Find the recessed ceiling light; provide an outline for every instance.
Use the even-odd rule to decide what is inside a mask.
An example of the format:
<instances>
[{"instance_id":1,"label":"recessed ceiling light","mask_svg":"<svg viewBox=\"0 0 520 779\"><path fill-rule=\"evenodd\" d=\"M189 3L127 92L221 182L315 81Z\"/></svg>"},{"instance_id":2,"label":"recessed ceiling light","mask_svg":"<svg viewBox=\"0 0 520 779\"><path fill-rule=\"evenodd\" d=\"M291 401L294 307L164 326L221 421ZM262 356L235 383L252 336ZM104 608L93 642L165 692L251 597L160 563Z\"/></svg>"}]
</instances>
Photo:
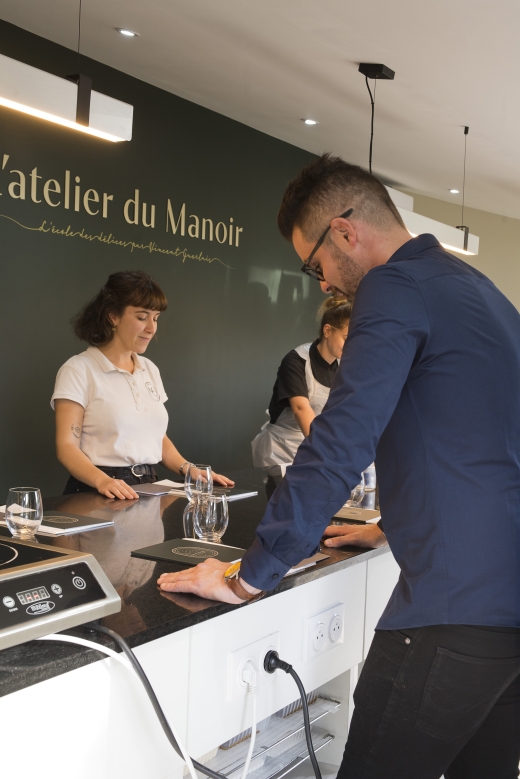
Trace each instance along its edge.
<instances>
[{"instance_id":1,"label":"recessed ceiling light","mask_svg":"<svg viewBox=\"0 0 520 779\"><path fill-rule=\"evenodd\" d=\"M455 189L451 189L448 191L452 194L459 194L459 190Z\"/></svg>"},{"instance_id":2,"label":"recessed ceiling light","mask_svg":"<svg viewBox=\"0 0 520 779\"><path fill-rule=\"evenodd\" d=\"M128 29L122 28L116 28L119 33L125 36L130 37L138 37L138 33L135 32Z\"/></svg>"},{"instance_id":3,"label":"recessed ceiling light","mask_svg":"<svg viewBox=\"0 0 520 779\"><path fill-rule=\"evenodd\" d=\"M319 123L313 119L307 118L301 120L307 125L316 125Z\"/></svg>"}]
</instances>

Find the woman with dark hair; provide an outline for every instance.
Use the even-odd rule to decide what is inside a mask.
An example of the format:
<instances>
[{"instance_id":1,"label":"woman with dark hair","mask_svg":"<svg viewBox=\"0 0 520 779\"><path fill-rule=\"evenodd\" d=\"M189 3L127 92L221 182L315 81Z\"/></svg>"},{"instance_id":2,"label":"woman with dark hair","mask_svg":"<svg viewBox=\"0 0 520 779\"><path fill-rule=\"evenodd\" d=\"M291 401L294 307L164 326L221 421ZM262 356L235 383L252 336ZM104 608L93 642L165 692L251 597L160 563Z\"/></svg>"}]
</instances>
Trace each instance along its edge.
<instances>
[{"instance_id":1,"label":"woman with dark hair","mask_svg":"<svg viewBox=\"0 0 520 779\"><path fill-rule=\"evenodd\" d=\"M260 432L252 442L253 463L255 467L269 466L281 464L291 464L300 444L309 433L312 420L321 412L328 398L333 379L337 371L348 329L352 305L342 298L329 297L318 311L320 326L319 337L312 343L303 344L290 352L284 357L278 371L268 412L270 420L264 424Z\"/></svg>"},{"instance_id":2,"label":"woman with dark hair","mask_svg":"<svg viewBox=\"0 0 520 779\"><path fill-rule=\"evenodd\" d=\"M56 414L56 443L58 460L71 473L64 494L91 491L96 491L110 498L131 499L139 497L131 486L156 481L157 477L153 466L159 462L174 472L182 475L187 464L166 434L168 417L164 404L167 399L158 368L143 355L156 332L159 314L167 308L166 296L149 275L141 271L124 271L112 274L100 291L73 320L75 334L90 345L87 350L69 359L59 370L51 402ZM227 477L213 474L214 482L227 486L234 485Z\"/></svg>"}]
</instances>

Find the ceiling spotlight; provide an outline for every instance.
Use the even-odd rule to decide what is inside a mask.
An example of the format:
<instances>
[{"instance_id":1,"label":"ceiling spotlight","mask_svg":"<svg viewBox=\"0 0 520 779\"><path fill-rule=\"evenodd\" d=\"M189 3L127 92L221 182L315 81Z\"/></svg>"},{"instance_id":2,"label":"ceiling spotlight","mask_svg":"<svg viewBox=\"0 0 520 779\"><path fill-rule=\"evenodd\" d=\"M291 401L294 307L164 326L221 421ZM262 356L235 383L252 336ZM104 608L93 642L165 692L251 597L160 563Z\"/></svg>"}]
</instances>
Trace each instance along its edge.
<instances>
[{"instance_id":1,"label":"ceiling spotlight","mask_svg":"<svg viewBox=\"0 0 520 779\"><path fill-rule=\"evenodd\" d=\"M452 194L459 194L459 190L455 189L451 189L448 191Z\"/></svg>"},{"instance_id":2,"label":"ceiling spotlight","mask_svg":"<svg viewBox=\"0 0 520 779\"><path fill-rule=\"evenodd\" d=\"M318 122L312 119L308 118L304 119L302 119L302 120L305 124L310 126L313 125L317 125L318 123Z\"/></svg>"},{"instance_id":3,"label":"ceiling spotlight","mask_svg":"<svg viewBox=\"0 0 520 779\"><path fill-rule=\"evenodd\" d=\"M121 34L128 37L137 37L138 33L135 32L128 29L120 28L116 28L117 31Z\"/></svg>"}]
</instances>

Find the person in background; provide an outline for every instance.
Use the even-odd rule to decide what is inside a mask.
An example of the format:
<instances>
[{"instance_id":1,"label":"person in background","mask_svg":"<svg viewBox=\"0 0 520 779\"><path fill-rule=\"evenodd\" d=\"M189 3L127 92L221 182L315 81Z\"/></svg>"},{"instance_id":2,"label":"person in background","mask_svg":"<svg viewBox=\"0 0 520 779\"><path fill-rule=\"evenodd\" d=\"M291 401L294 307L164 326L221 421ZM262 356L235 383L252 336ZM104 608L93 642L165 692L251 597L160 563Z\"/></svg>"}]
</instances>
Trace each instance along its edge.
<instances>
[{"instance_id":1,"label":"person in background","mask_svg":"<svg viewBox=\"0 0 520 779\"><path fill-rule=\"evenodd\" d=\"M268 413L270 417L252 443L253 462L254 468L279 464L291 464L301 442L309 435L311 422L322 410L328 398L333 379L337 371L348 329L352 306L344 299L330 296L321 306L318 313L320 323L319 336L313 343L304 344L291 351L284 357L278 370Z\"/></svg>"},{"instance_id":2,"label":"person in background","mask_svg":"<svg viewBox=\"0 0 520 779\"><path fill-rule=\"evenodd\" d=\"M59 370L51 402L56 418L56 445L58 461L71 473L63 494L96 491L109 498L128 499L139 498L132 486L157 481L154 464L160 463L182 477L188 463L167 436L168 414L164 405L167 399L159 371L154 363L142 356L156 333L159 315L167 308L167 300L163 292L150 276L141 271L123 271L112 274L98 293L73 320L74 333L89 344L87 350L70 358ZM231 487L234 483L222 475L213 474L214 482Z\"/></svg>"}]
</instances>

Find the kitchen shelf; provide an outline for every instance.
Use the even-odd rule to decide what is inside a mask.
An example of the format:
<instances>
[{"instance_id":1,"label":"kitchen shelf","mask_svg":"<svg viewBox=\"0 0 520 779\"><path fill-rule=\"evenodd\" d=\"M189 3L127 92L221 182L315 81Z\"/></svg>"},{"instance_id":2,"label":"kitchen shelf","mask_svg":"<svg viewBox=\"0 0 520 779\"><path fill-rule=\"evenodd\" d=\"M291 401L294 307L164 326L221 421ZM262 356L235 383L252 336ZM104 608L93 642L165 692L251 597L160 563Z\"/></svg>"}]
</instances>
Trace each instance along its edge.
<instances>
[{"instance_id":1,"label":"kitchen shelf","mask_svg":"<svg viewBox=\"0 0 520 779\"><path fill-rule=\"evenodd\" d=\"M268 725L262 732L257 733L256 742L250 766L249 773L254 775L254 779L269 779L274 776L278 779L308 758L308 753L305 740L303 714L301 709L286 717L272 715ZM216 755L205 764L210 768L232 779L240 778L251 740L247 738L230 749L219 749ZM319 697L309 707L309 716L311 725L327 714L336 711L340 706L340 702ZM322 729L314 728L312 732L315 749L320 749L332 740L332 736Z\"/></svg>"}]
</instances>

